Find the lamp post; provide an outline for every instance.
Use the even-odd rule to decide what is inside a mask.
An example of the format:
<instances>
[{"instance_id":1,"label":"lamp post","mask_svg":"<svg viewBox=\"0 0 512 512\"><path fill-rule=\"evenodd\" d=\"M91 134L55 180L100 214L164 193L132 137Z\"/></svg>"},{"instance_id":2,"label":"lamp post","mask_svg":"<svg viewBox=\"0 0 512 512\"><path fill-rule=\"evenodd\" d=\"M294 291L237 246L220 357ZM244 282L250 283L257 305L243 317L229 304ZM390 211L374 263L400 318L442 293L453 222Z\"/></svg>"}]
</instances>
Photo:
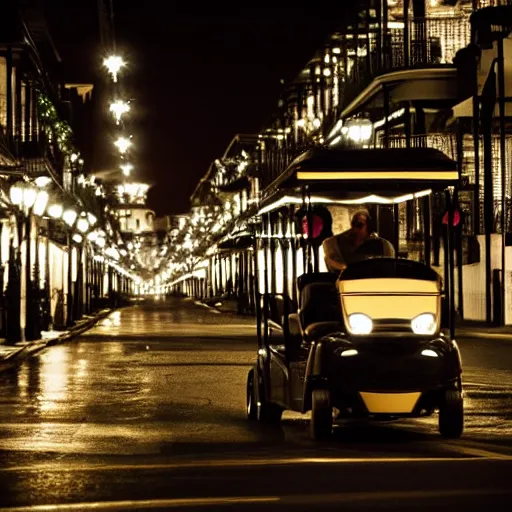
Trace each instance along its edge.
<instances>
[{"instance_id":1,"label":"lamp post","mask_svg":"<svg viewBox=\"0 0 512 512\"><path fill-rule=\"evenodd\" d=\"M53 324L54 328L60 329L64 329L66 325L64 310L64 295L63 290L55 290L56 296L57 294L56 304L53 317L51 314L51 302L52 298L50 294L49 299L49 305L48 320ZM63 205L59 202L52 201L48 206L47 211L48 216L52 219L52 223L61 219L64 210ZM49 257L50 253L48 249L47 254L46 277L45 279L48 284L49 289L50 277L50 268ZM48 246L49 248L49 240L47 237Z\"/></svg>"},{"instance_id":2,"label":"lamp post","mask_svg":"<svg viewBox=\"0 0 512 512\"><path fill-rule=\"evenodd\" d=\"M20 320L21 318L21 265L20 236L22 229L22 225L20 228L20 214L15 215L16 227L16 231L18 235L18 243L15 248L14 243L13 236L10 237L8 268L8 282L6 290L6 300L7 306L5 335L8 343L14 343L21 341L22 337Z\"/></svg>"},{"instance_id":3,"label":"lamp post","mask_svg":"<svg viewBox=\"0 0 512 512\"><path fill-rule=\"evenodd\" d=\"M45 251L44 274L44 285L42 305L42 329L46 331L50 330L53 324L51 305L50 273L50 230L49 223L47 223L45 241Z\"/></svg>"},{"instance_id":4,"label":"lamp post","mask_svg":"<svg viewBox=\"0 0 512 512\"><path fill-rule=\"evenodd\" d=\"M17 182L10 188L10 197L13 204L19 207L19 211L17 215L18 237L18 249L15 258L21 263L21 257L20 253L23 227L24 223L26 247L25 270L26 308L25 339L29 341L39 339L41 332L41 318L40 299L38 243L39 239L37 218L33 215L42 215L46 208L48 200L48 193L43 190L39 190L28 182ZM35 252L34 271L32 271L32 226L35 222ZM12 334L16 337L14 330ZM10 321L12 327L12 317Z\"/></svg>"},{"instance_id":5,"label":"lamp post","mask_svg":"<svg viewBox=\"0 0 512 512\"><path fill-rule=\"evenodd\" d=\"M73 293L72 289L73 283L72 278L73 252L71 228L74 224L77 217L76 210L69 208L63 211L62 216L63 221L67 224L68 228L67 233L68 258L67 279L67 305L66 326L70 327L74 325L73 310Z\"/></svg>"},{"instance_id":6,"label":"lamp post","mask_svg":"<svg viewBox=\"0 0 512 512\"><path fill-rule=\"evenodd\" d=\"M83 262L84 254L84 235L88 230L90 225L86 213L82 213L76 222L76 228L79 232L75 233L72 238L77 244L77 276L75 286L74 315L74 320L79 320L82 316L83 312L84 276L83 270L84 260Z\"/></svg>"}]
</instances>

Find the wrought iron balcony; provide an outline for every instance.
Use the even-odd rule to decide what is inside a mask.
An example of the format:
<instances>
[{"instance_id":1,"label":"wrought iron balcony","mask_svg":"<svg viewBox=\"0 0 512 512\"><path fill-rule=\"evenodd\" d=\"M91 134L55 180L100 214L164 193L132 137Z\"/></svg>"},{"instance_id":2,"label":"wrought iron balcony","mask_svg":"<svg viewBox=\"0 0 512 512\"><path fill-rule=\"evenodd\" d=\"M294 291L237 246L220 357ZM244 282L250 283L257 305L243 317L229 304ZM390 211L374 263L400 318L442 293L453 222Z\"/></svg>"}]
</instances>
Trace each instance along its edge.
<instances>
[{"instance_id":1,"label":"wrought iron balcony","mask_svg":"<svg viewBox=\"0 0 512 512\"><path fill-rule=\"evenodd\" d=\"M348 77L344 86L343 103L347 104L377 76L394 71L412 68L434 67L452 65L456 52L470 43L471 29L468 16L459 16L419 18L412 19L406 24L401 21L390 22L386 31L379 42L379 32L371 32L362 37L345 39L346 44L350 46L346 50L350 55L348 68L340 73Z\"/></svg>"}]
</instances>

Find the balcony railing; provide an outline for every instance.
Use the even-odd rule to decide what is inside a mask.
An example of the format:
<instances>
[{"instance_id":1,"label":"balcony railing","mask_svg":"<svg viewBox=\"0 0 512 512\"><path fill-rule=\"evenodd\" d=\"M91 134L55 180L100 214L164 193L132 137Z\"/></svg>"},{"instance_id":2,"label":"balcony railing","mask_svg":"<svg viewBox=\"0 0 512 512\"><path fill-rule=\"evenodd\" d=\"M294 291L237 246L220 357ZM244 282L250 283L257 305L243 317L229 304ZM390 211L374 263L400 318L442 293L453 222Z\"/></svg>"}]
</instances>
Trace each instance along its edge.
<instances>
[{"instance_id":1,"label":"balcony railing","mask_svg":"<svg viewBox=\"0 0 512 512\"><path fill-rule=\"evenodd\" d=\"M343 96L343 103L347 104L373 80L376 76L397 70L410 68L429 67L452 64L456 53L470 43L471 29L468 16L461 16L418 18L409 21L407 35L404 23L399 21L391 23L384 37L380 49L377 43L377 33L368 33L366 38L358 38L356 47L355 39L346 39L347 43L353 46L349 51L354 55L346 71L348 78Z\"/></svg>"},{"instance_id":2,"label":"balcony railing","mask_svg":"<svg viewBox=\"0 0 512 512\"><path fill-rule=\"evenodd\" d=\"M409 139L409 147L414 148L434 148L440 150L450 158L456 160L457 158L456 147L456 136L453 134L434 133L430 134L427 134L411 136ZM389 148L407 148L407 137L403 135L391 135L389 138ZM381 143L376 145L382 147Z\"/></svg>"},{"instance_id":3,"label":"balcony railing","mask_svg":"<svg viewBox=\"0 0 512 512\"><path fill-rule=\"evenodd\" d=\"M312 147L312 145L291 143L285 140L267 141L264 147L260 152L260 162L259 167L261 174L261 189L263 189L274 181L300 153Z\"/></svg>"}]
</instances>

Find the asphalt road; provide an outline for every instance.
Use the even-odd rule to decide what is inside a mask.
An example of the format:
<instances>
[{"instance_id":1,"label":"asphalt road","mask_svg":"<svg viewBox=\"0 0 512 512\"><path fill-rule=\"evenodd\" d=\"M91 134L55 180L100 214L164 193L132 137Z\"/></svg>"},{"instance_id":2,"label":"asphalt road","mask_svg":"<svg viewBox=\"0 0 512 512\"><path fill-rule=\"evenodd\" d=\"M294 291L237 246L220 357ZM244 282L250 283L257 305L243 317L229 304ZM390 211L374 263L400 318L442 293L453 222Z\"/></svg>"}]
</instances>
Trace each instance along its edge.
<instances>
[{"instance_id":1,"label":"asphalt road","mask_svg":"<svg viewBox=\"0 0 512 512\"><path fill-rule=\"evenodd\" d=\"M461 339L466 397L466 430L462 440L446 441L437 434L437 418L367 425L339 425L330 443L316 444L309 439L307 418L286 412L279 428L262 428L245 421L245 378L255 356L255 331L252 320L226 316L186 300L150 304L121 310L75 341L47 349L8 372L0 374L0 504L3 510L278 510L292 508L300 510L454 510L511 510L512 432L512 341Z\"/></svg>"}]
</instances>

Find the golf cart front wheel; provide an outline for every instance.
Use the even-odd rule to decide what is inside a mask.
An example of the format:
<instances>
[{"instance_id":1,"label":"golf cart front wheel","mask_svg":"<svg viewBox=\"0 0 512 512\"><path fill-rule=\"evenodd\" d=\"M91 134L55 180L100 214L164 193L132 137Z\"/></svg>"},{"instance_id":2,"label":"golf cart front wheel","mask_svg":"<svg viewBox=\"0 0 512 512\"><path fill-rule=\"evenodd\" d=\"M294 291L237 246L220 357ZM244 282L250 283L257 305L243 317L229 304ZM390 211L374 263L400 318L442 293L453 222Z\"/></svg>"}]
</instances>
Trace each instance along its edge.
<instances>
[{"instance_id":1,"label":"golf cart front wheel","mask_svg":"<svg viewBox=\"0 0 512 512\"><path fill-rule=\"evenodd\" d=\"M318 389L312 391L312 406L310 427L312 440L321 441L327 440L331 437L333 422L331 400L329 390Z\"/></svg>"},{"instance_id":2,"label":"golf cart front wheel","mask_svg":"<svg viewBox=\"0 0 512 512\"><path fill-rule=\"evenodd\" d=\"M256 391L254 373L254 369L251 369L248 374L247 380L246 403L246 412L248 420L253 421L257 420L258 415L258 411Z\"/></svg>"},{"instance_id":3,"label":"golf cart front wheel","mask_svg":"<svg viewBox=\"0 0 512 512\"><path fill-rule=\"evenodd\" d=\"M456 401L444 403L439 409L439 431L442 436L449 439L453 439L460 438L463 432L464 426L464 410L462 397Z\"/></svg>"}]
</instances>

